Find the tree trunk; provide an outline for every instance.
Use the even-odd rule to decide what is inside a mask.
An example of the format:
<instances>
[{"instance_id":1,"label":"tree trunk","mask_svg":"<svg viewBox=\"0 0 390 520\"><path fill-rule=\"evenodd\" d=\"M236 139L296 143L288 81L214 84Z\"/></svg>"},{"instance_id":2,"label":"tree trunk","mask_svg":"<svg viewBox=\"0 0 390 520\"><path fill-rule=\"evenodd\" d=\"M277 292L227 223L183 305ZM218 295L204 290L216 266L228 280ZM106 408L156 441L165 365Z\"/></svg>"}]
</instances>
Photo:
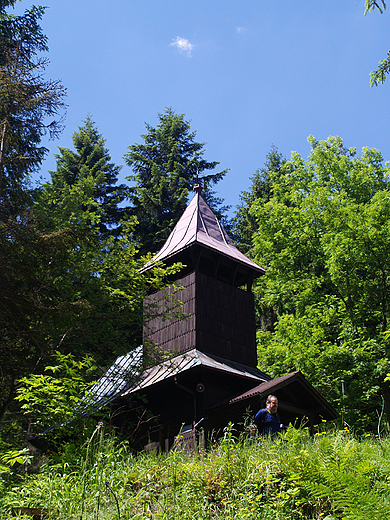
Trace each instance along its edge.
<instances>
[{"instance_id":1,"label":"tree trunk","mask_svg":"<svg viewBox=\"0 0 390 520\"><path fill-rule=\"evenodd\" d=\"M5 414L9 406L12 402L14 398L15 395L14 390L14 385L12 382L12 389L11 387L9 393L8 397L3 400L1 405L0 408L0 426L2 422Z\"/></svg>"},{"instance_id":2,"label":"tree trunk","mask_svg":"<svg viewBox=\"0 0 390 520\"><path fill-rule=\"evenodd\" d=\"M0 199L2 196L2 188L4 173L4 165L3 160L4 148L6 129L7 124L5 120L2 124L1 134L0 147Z\"/></svg>"}]
</instances>

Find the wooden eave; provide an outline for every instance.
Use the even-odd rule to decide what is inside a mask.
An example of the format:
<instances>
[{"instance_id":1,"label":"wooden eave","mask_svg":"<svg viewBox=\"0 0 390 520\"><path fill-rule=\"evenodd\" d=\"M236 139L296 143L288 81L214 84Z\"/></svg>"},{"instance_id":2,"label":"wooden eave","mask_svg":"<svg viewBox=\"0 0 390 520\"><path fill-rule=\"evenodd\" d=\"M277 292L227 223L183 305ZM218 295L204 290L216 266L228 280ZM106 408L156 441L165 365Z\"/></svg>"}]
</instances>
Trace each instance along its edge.
<instances>
[{"instance_id":1,"label":"wooden eave","mask_svg":"<svg viewBox=\"0 0 390 520\"><path fill-rule=\"evenodd\" d=\"M281 390L288 391L290 386L294 386L294 394L291 393L291 400L279 400L280 408L301 416L313 414L322 416L327 420L332 420L338 417L337 413L334 409L324 398L306 379L300 371L297 371L287 375L261 383L248 391L232 398L212 407L209 411L212 413L237 405L245 405L256 402L257 403L270 394L278 394ZM305 406L309 400L311 406ZM298 399L300 404L295 403Z\"/></svg>"}]
</instances>

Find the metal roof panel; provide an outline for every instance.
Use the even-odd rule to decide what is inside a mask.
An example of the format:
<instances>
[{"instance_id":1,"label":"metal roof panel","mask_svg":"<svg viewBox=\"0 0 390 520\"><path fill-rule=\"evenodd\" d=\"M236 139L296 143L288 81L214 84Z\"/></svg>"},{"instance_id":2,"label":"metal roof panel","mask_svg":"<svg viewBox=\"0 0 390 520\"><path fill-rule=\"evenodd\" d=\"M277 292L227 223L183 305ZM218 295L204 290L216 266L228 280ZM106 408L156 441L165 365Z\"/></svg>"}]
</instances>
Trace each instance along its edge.
<instances>
[{"instance_id":1,"label":"metal roof panel","mask_svg":"<svg viewBox=\"0 0 390 520\"><path fill-rule=\"evenodd\" d=\"M182 354L144 371L140 376L136 384L122 393L123 396L152 385L198 366L203 366L234 375L253 380L254 382L267 381L270 377L258 370L258 369L237 363L215 356L207 355L196 349L190 351Z\"/></svg>"},{"instance_id":2,"label":"metal roof panel","mask_svg":"<svg viewBox=\"0 0 390 520\"><path fill-rule=\"evenodd\" d=\"M264 274L265 270L247 257L237 249L211 209L208 205L199 191L197 191L165 243L153 258L153 259L144 266L143 271L149 268L154 264L161 261L163 262L169 258L196 243L200 244L233 260L242 264L260 274Z\"/></svg>"}]
</instances>

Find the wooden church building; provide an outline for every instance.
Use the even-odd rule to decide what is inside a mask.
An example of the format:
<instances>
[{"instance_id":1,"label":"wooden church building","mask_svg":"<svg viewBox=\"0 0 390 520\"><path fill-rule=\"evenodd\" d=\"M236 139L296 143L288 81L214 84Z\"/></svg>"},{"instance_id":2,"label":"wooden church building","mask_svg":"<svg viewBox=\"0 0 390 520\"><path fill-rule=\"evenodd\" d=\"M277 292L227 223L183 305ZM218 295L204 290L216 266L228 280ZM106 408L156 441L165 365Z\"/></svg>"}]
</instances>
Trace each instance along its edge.
<instances>
[{"instance_id":1,"label":"wooden church building","mask_svg":"<svg viewBox=\"0 0 390 520\"><path fill-rule=\"evenodd\" d=\"M149 296L144 303L145 309L150 305L164 305L168 294L183 303L184 318L167 320L160 317L148 318L145 312L143 336L144 345L155 343L167 357L165 361L145 367L142 349L120 357L101 379L94 390L100 401L109 400L119 408L142 396L145 412L139 425L141 445L157 447L165 452L170 448L179 432L191 441L195 431L202 431L206 439L213 431L215 436L231 421L237 429L244 421L245 414L252 414L263 406L267 395L274 394L279 398L279 414L284 424L295 423L305 418L311 426L321 421L334 419L337 415L332 407L299 371L274 380L257 368L257 359L254 296L251 291L253 281L264 274L264 270L237 249L202 196L201 189L198 185L193 198L162 248L144 269L149 269L156 261L169 265L180 261L185 267L178 273L175 281L180 289L167 288Z\"/></svg>"}]
</instances>

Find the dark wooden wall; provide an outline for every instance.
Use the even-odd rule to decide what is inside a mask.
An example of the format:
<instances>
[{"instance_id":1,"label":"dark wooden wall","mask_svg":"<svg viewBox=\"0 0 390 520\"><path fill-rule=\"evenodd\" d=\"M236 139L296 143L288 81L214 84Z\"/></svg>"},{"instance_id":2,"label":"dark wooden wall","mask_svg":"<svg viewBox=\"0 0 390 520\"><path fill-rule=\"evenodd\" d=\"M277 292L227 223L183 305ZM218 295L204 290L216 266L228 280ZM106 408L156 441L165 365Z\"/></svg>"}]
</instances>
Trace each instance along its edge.
<instances>
[{"instance_id":1,"label":"dark wooden wall","mask_svg":"<svg viewBox=\"0 0 390 520\"><path fill-rule=\"evenodd\" d=\"M237 288L233 285L215 279L197 272L197 310L196 314L197 320L197 348L203 352L214 354L233 361L256 367L257 363L254 298L252 293Z\"/></svg>"},{"instance_id":2,"label":"dark wooden wall","mask_svg":"<svg viewBox=\"0 0 390 520\"><path fill-rule=\"evenodd\" d=\"M173 350L179 352L186 352L196 347L196 336L195 329L196 311L195 301L196 297L195 276L194 272L175 282L183 287L176 291L171 288L163 289L151 295L144 300L144 326L143 330L144 344L148 340L156 344L164 351ZM159 316L153 319L149 319L145 313L145 309L149 306L157 305L163 307L166 303L166 296L173 296L177 300L184 304L180 311L189 315L186 319L181 319L165 320Z\"/></svg>"},{"instance_id":3,"label":"dark wooden wall","mask_svg":"<svg viewBox=\"0 0 390 520\"><path fill-rule=\"evenodd\" d=\"M189 274L177 281L183 287L176 292L174 297L183 303L182 311L190 316L184 319L164 320L160 317L149 320L145 315L144 336L144 344L148 340L154 342L164 351L172 350L183 353L195 348L202 352L216 355L227 359L254 367L257 365L254 300L252 293L240 289L231 284L223 282L197 271ZM146 298L144 305L146 310L148 305L163 305L167 294L174 294L173 289L164 289Z\"/></svg>"}]
</instances>

